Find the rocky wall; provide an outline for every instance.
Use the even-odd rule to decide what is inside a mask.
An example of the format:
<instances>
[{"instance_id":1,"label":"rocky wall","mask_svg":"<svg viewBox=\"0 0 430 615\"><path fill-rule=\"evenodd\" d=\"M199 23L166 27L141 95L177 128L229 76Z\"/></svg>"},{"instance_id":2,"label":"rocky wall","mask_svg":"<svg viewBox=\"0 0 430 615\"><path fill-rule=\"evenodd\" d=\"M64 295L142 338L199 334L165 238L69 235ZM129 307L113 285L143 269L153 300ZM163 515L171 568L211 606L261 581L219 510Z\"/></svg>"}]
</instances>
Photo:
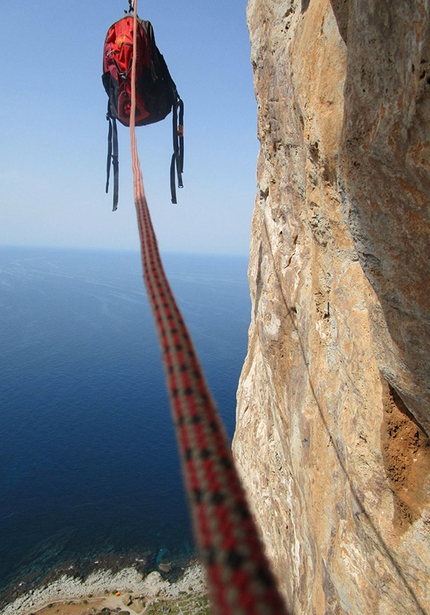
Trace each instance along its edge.
<instances>
[{"instance_id":1,"label":"rocky wall","mask_svg":"<svg viewBox=\"0 0 430 615\"><path fill-rule=\"evenodd\" d=\"M258 193L253 217L249 274L252 302L249 347L238 390L237 424L233 450L289 609L295 614L421 614L430 612L430 421L429 316L430 46L428 1L412 0L300 0L248 0L248 17L258 110L258 131L261 147L258 163Z\"/></svg>"}]
</instances>

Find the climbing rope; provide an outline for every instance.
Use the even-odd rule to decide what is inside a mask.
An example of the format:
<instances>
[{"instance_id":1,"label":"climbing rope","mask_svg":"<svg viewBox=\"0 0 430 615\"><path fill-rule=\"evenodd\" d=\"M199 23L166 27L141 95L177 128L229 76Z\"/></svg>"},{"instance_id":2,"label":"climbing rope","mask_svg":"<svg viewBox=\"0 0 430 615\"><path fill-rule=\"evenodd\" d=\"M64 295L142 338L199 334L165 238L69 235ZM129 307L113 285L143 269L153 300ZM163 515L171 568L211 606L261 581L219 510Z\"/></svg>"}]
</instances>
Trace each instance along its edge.
<instances>
[{"instance_id":1,"label":"climbing rope","mask_svg":"<svg viewBox=\"0 0 430 615\"><path fill-rule=\"evenodd\" d=\"M184 478L192 513L194 531L202 562L205 566L213 613L219 615L287 615L246 501L245 494L234 464L227 437L207 385L189 334L165 275L145 195L135 136L135 94L136 54L133 54L130 129L135 204L141 245L143 275L161 346L172 413L175 425ZM136 49L137 15L137 0L134 0L134 49Z\"/></svg>"}]
</instances>

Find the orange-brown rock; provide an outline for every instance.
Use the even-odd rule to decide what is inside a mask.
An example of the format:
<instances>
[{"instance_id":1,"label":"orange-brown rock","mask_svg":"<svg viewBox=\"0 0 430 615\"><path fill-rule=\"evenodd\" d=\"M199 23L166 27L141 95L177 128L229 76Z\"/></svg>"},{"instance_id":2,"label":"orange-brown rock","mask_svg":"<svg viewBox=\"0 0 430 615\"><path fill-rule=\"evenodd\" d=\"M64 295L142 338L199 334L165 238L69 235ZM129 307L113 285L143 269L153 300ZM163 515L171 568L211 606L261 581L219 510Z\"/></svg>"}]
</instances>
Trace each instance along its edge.
<instances>
[{"instance_id":1,"label":"orange-brown rock","mask_svg":"<svg viewBox=\"0 0 430 615\"><path fill-rule=\"evenodd\" d=\"M429 5L423 0L376 1L330 0L248 0L248 16L258 109L258 129L261 146L258 164L258 192L253 219L249 276L253 306L248 352L239 387L234 452L288 605L294 614L405 615L429 613L430 597L430 419L429 328L430 48Z\"/></svg>"}]
</instances>

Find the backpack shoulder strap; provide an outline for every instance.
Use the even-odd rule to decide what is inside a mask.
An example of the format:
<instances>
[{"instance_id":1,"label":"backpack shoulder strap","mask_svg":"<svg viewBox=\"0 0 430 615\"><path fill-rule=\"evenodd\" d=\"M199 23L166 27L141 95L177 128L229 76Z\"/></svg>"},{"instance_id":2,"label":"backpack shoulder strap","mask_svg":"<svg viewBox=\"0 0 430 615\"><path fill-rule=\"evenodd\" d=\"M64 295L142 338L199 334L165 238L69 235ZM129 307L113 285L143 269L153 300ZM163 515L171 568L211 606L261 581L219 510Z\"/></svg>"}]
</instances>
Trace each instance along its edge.
<instances>
[{"instance_id":1,"label":"backpack shoulder strap","mask_svg":"<svg viewBox=\"0 0 430 615\"><path fill-rule=\"evenodd\" d=\"M110 172L111 164L113 168L114 187L113 196L113 207L112 212L117 210L119 194L119 173L118 142L118 136L116 119L110 115L108 106L108 112L105 118L109 121L108 138L107 169L106 188L106 194L109 190Z\"/></svg>"},{"instance_id":2,"label":"backpack shoulder strap","mask_svg":"<svg viewBox=\"0 0 430 615\"><path fill-rule=\"evenodd\" d=\"M175 176L176 174L179 189L183 187L183 182L182 178L184 159L184 130L183 126L184 116L184 106L183 102L177 93L175 87L176 99L173 105L173 153L171 162L170 173L171 197L172 204L177 204L176 191L176 183Z\"/></svg>"}]
</instances>

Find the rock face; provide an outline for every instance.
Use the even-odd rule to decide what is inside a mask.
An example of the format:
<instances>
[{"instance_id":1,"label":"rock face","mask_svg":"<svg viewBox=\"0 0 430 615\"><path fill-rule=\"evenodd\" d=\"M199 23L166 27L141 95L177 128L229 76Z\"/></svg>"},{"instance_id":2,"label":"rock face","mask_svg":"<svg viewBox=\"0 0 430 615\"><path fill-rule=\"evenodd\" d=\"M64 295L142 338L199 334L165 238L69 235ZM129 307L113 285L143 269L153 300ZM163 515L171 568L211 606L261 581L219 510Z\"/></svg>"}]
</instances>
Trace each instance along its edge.
<instances>
[{"instance_id":1,"label":"rock face","mask_svg":"<svg viewBox=\"0 0 430 615\"><path fill-rule=\"evenodd\" d=\"M430 612L430 313L430 220L430 34L429 3L424 0L300 0L248 0L248 16L258 109L258 129L261 147L258 165L258 191L253 220L249 277L253 304L248 353L239 385L236 433L232 447L289 608L293 614L416 615Z\"/></svg>"}]
</instances>

